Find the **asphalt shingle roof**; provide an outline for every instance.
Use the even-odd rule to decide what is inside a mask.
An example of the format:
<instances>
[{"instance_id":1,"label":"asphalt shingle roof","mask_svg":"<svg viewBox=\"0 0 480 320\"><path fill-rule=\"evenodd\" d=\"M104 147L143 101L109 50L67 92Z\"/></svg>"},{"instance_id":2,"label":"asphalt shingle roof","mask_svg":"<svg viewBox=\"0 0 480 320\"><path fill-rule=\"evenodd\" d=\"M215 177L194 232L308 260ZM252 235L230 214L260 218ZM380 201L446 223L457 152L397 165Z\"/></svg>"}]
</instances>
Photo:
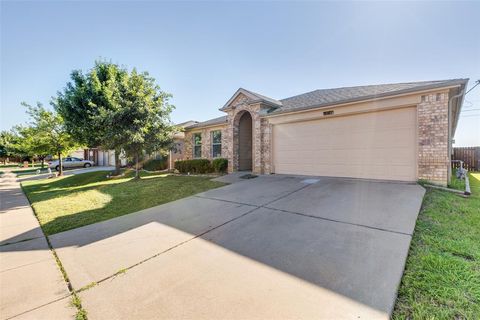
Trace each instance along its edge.
<instances>
[{"instance_id":1,"label":"asphalt shingle roof","mask_svg":"<svg viewBox=\"0 0 480 320\"><path fill-rule=\"evenodd\" d=\"M267 114L276 114L295 111L311 109L339 104L366 100L400 94L458 85L466 85L469 79L451 79L449 80L427 81L374 85L347 87L328 89L321 89L298 95L280 100L276 100L245 89L241 88L237 92L243 90L262 101L266 101L273 105L272 109ZM187 129L226 123L228 117L224 116L202 122L186 127Z\"/></svg>"},{"instance_id":2,"label":"asphalt shingle roof","mask_svg":"<svg viewBox=\"0 0 480 320\"><path fill-rule=\"evenodd\" d=\"M322 89L279 100L283 105L270 113L281 113L290 111L301 110L337 104L365 100L375 98L427 89L431 89L439 87L444 87L452 85L465 84L469 79L455 79L451 80L429 81L389 84L371 85L366 86L346 87L330 89Z\"/></svg>"},{"instance_id":3,"label":"asphalt shingle roof","mask_svg":"<svg viewBox=\"0 0 480 320\"><path fill-rule=\"evenodd\" d=\"M227 116L223 116L221 117L220 117L208 120L203 122L199 122L193 125L186 127L186 129L190 129L200 127L204 127L213 125L222 124L227 122Z\"/></svg>"}]
</instances>

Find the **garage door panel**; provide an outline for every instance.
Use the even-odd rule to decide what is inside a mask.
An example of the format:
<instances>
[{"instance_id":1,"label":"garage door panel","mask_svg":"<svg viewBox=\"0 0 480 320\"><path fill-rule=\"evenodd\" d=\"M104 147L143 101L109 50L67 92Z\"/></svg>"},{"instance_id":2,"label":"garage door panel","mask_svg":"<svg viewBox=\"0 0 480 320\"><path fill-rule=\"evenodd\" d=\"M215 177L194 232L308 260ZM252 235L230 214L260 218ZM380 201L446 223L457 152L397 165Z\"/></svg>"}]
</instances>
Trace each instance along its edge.
<instances>
[{"instance_id":1,"label":"garage door panel","mask_svg":"<svg viewBox=\"0 0 480 320\"><path fill-rule=\"evenodd\" d=\"M353 150L341 149L343 150L336 150L333 152L326 152L322 150L312 151L305 150L289 154L282 157L282 163L298 163L298 158L303 158L303 164L333 164L331 163L345 165L349 164L366 165L373 165L373 163L389 163L389 165L410 165L415 159L410 154L411 149L386 150L390 153L388 155L384 149L375 149L367 153L363 149ZM405 153L409 153L406 156Z\"/></svg>"},{"instance_id":2,"label":"garage door panel","mask_svg":"<svg viewBox=\"0 0 480 320\"><path fill-rule=\"evenodd\" d=\"M373 170L360 165L343 165L307 164L299 170L296 164L286 164L281 166L280 170L281 170L283 174L309 175L316 175L342 177L349 177L369 179L379 179L381 180L386 179L390 180L411 181L411 166L373 166ZM391 178L392 170L396 173ZM318 173L322 171L322 175ZM389 178L385 178L388 174Z\"/></svg>"},{"instance_id":3,"label":"garage door panel","mask_svg":"<svg viewBox=\"0 0 480 320\"><path fill-rule=\"evenodd\" d=\"M399 147L411 147L411 142L415 137L415 129L406 128L404 129L399 129L359 132L344 132L345 129L338 133L328 133L315 135L317 139L313 142L316 149L341 149L346 147L359 149L367 147L384 148L391 148L393 143L394 144ZM295 134L295 131L287 134L279 133L275 135L281 138L280 140L275 142L283 150L298 150L297 141L308 141L312 139L311 135L300 136Z\"/></svg>"},{"instance_id":4,"label":"garage door panel","mask_svg":"<svg viewBox=\"0 0 480 320\"><path fill-rule=\"evenodd\" d=\"M275 125L273 129L273 150L274 168L276 173L333 176L412 181L416 179L416 111L414 107L395 110L295 123Z\"/></svg>"}]
</instances>

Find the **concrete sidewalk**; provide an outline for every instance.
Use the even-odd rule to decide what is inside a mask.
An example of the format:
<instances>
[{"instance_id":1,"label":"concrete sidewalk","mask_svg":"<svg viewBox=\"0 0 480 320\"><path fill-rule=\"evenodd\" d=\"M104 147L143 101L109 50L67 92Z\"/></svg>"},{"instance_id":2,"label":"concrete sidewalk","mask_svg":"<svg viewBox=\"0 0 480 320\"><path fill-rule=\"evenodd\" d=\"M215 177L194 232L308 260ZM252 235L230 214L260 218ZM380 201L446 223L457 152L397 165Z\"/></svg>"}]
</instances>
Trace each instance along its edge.
<instances>
[{"instance_id":1,"label":"concrete sidewalk","mask_svg":"<svg viewBox=\"0 0 480 320\"><path fill-rule=\"evenodd\" d=\"M44 235L24 194L13 173L7 172L0 179L0 315L0 319L73 319L77 310L70 305L70 294L52 253L49 248Z\"/></svg>"}]
</instances>

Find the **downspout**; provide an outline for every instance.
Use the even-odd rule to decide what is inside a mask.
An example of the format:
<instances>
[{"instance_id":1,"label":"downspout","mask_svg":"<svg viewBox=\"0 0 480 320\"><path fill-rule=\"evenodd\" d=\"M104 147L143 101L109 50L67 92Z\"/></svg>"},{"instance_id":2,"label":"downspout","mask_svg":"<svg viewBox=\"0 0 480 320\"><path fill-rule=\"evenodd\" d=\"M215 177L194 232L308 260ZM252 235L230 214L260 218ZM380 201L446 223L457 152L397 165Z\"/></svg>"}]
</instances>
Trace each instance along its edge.
<instances>
[{"instance_id":1,"label":"downspout","mask_svg":"<svg viewBox=\"0 0 480 320\"><path fill-rule=\"evenodd\" d=\"M453 104L453 100L463 96L465 91L465 88L456 95L450 97L448 105L448 156L449 162L447 178L448 182L446 183L449 183L451 179L451 171L452 167L451 163L452 153L452 116ZM458 118L460 111L459 109L456 116ZM457 118L457 122L458 124L458 120Z\"/></svg>"}]
</instances>

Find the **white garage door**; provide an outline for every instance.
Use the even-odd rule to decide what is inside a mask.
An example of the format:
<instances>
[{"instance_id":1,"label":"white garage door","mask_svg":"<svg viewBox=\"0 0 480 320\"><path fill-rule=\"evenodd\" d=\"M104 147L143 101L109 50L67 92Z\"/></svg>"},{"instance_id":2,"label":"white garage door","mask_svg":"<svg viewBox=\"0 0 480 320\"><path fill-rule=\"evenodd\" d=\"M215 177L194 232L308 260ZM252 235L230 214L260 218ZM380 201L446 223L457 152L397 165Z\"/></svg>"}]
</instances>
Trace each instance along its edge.
<instances>
[{"instance_id":1,"label":"white garage door","mask_svg":"<svg viewBox=\"0 0 480 320\"><path fill-rule=\"evenodd\" d=\"M408 181L416 181L416 109L412 107L387 111L375 112L317 120L273 125L273 161L275 174L284 174L313 175Z\"/></svg>"}]
</instances>

